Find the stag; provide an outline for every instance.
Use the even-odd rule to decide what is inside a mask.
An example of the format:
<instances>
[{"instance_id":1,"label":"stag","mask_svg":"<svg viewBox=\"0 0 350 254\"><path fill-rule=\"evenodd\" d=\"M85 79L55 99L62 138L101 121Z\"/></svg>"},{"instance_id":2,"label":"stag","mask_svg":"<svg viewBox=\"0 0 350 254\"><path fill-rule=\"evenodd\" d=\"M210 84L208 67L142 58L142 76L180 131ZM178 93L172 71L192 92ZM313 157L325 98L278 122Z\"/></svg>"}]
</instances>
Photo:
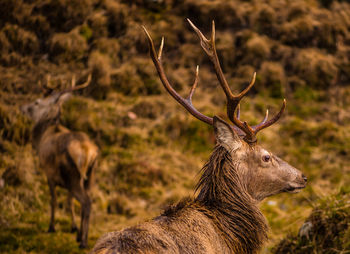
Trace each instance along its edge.
<instances>
[{"instance_id":1,"label":"stag","mask_svg":"<svg viewBox=\"0 0 350 254\"><path fill-rule=\"evenodd\" d=\"M62 187L68 190L68 206L72 222L71 227L72 232L78 231L77 238L81 248L85 248L87 245L89 221L91 206L91 201L90 192L94 177L94 173L98 152L98 148L89 138L84 132L73 132L58 123L62 104L70 97L71 92L85 87L90 83L91 77L89 76L87 81L83 85L75 86L75 80L73 77L71 87L58 91L54 91L49 95L43 98L36 99L34 102L21 106L21 111L26 115L33 120L34 124L32 131L32 145L39 157L40 168L45 172L47 179L51 196L51 217L48 232L55 232L55 210L57 205L56 196L56 186ZM73 198L77 199L81 205L81 225L79 231L76 225L74 211Z\"/></svg>"},{"instance_id":2,"label":"stag","mask_svg":"<svg viewBox=\"0 0 350 254\"><path fill-rule=\"evenodd\" d=\"M207 163L203 167L201 177L197 185L195 198L182 200L177 204L169 207L159 216L148 222L116 232L108 233L98 240L92 252L102 254L118 253L122 254L127 253L234 253L257 253L267 239L267 233L268 227L265 219L258 207L259 202L269 196L283 192L296 193L306 186L307 178L298 170L257 144L256 136L259 131L272 125L280 118L286 106L285 99L279 112L268 121L268 110L261 124L252 126L240 119L239 103L253 85L255 80L255 74L247 88L237 95L232 93L221 69L215 46L215 27L213 21L210 41L192 22L187 20L199 37L201 46L211 61L220 84L225 93L227 101L227 115L233 125L216 116L212 118L202 114L192 105L192 97L198 82L198 66L194 83L188 97L184 99L174 90L167 78L161 60L164 42L163 38L158 55L155 49L153 41L147 30L143 27L149 43L151 57L164 87L177 102L196 118L208 124L213 126L217 144Z\"/></svg>"}]
</instances>

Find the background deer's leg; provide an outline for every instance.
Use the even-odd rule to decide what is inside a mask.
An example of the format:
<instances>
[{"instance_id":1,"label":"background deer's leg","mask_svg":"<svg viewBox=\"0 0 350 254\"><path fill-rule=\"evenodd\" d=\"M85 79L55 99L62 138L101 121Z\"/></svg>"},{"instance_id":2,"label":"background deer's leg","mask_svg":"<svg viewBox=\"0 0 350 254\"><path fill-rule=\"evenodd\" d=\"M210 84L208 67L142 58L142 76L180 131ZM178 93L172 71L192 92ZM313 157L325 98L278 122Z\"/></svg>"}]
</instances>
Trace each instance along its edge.
<instances>
[{"instance_id":1,"label":"background deer's leg","mask_svg":"<svg viewBox=\"0 0 350 254\"><path fill-rule=\"evenodd\" d=\"M77 185L73 185L76 186L72 191L73 196L80 202L81 206L81 225L77 235L77 241L80 242L80 247L84 249L87 245L88 235L89 222L91 207L91 200L88 194L85 190L83 186L83 181L82 181Z\"/></svg>"},{"instance_id":2,"label":"background deer's leg","mask_svg":"<svg viewBox=\"0 0 350 254\"><path fill-rule=\"evenodd\" d=\"M91 200L88 194L85 192L84 198L82 203L81 224L81 242L80 246L81 248L85 248L87 245L88 237L89 223L91 208Z\"/></svg>"},{"instance_id":3,"label":"background deer's leg","mask_svg":"<svg viewBox=\"0 0 350 254\"><path fill-rule=\"evenodd\" d=\"M94 182L95 178L95 169L97 162L96 157L95 159L90 165L87 172L87 179L84 180L84 188L86 192L90 195L90 191L93 187Z\"/></svg>"},{"instance_id":4,"label":"background deer's leg","mask_svg":"<svg viewBox=\"0 0 350 254\"><path fill-rule=\"evenodd\" d=\"M69 191L68 196L68 200L67 198L68 203L68 207L71 218L71 231L72 233L77 231L77 226L75 222L75 213L74 208L73 197L71 193Z\"/></svg>"},{"instance_id":5,"label":"background deer's leg","mask_svg":"<svg viewBox=\"0 0 350 254\"><path fill-rule=\"evenodd\" d=\"M55 187L55 183L53 181L49 180L48 179L49 190L50 188L51 200L51 214L50 225L48 231L49 232L55 232L55 227L54 223L55 219L55 210L57 205L56 194Z\"/></svg>"}]
</instances>

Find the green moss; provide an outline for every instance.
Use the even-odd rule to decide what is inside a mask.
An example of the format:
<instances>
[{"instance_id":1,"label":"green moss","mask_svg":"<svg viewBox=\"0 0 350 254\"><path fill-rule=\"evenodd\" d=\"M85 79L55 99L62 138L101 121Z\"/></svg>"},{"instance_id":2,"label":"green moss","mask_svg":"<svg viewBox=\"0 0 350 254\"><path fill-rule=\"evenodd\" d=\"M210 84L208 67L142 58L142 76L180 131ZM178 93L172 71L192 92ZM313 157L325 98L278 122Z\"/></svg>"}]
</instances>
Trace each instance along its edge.
<instances>
[{"instance_id":1,"label":"green moss","mask_svg":"<svg viewBox=\"0 0 350 254\"><path fill-rule=\"evenodd\" d=\"M169 177L166 172L162 171L161 168L156 167L149 162L145 160L135 159L133 154L134 159L130 159L126 157L119 159L115 168L112 172L113 172L114 182L116 182L116 189L121 193L126 194L130 196L139 197L146 199L155 198L156 191L154 188L154 184L161 184L165 185L169 183Z\"/></svg>"},{"instance_id":2,"label":"green moss","mask_svg":"<svg viewBox=\"0 0 350 254\"><path fill-rule=\"evenodd\" d=\"M301 100L305 102L310 101L314 101L320 99L319 92L313 89L309 86L300 86L302 87L297 87L294 93L293 94L295 99L297 99Z\"/></svg>"},{"instance_id":3,"label":"green moss","mask_svg":"<svg viewBox=\"0 0 350 254\"><path fill-rule=\"evenodd\" d=\"M188 126L184 129L182 135L181 133L181 137L186 143L186 148L191 150L196 153L205 152L206 152L210 151L212 147L212 143L210 143L210 138L211 138L213 134L212 133L213 131L211 127L199 121L191 121Z\"/></svg>"},{"instance_id":4,"label":"green moss","mask_svg":"<svg viewBox=\"0 0 350 254\"><path fill-rule=\"evenodd\" d=\"M26 253L31 252L54 253L60 254L67 253L81 253L81 251L78 247L78 245L75 241L73 234L63 233L59 232L51 235L47 235L47 233L38 230L32 227L27 227L29 228L19 226L19 227L4 231L0 232L0 251L6 253Z\"/></svg>"},{"instance_id":5,"label":"green moss","mask_svg":"<svg viewBox=\"0 0 350 254\"><path fill-rule=\"evenodd\" d=\"M307 122L300 119L295 118L288 126L284 126L280 129L284 132L288 132L290 136L294 136L292 137L305 145L304 149L309 146L319 146L323 144L326 144L333 148L337 147L334 144L338 145L340 149L344 146L340 145L344 143L344 137L340 134L337 126L332 122L324 121L314 126L310 126Z\"/></svg>"},{"instance_id":6,"label":"green moss","mask_svg":"<svg viewBox=\"0 0 350 254\"><path fill-rule=\"evenodd\" d=\"M292 234L283 240L273 249L272 253L297 253L295 254L304 253L330 253L349 252L349 241L350 209L348 205L349 194L342 192L337 195L320 200L308 219L306 221L298 235Z\"/></svg>"},{"instance_id":7,"label":"green moss","mask_svg":"<svg viewBox=\"0 0 350 254\"><path fill-rule=\"evenodd\" d=\"M142 140L141 136L137 134L125 133L124 133L121 139L120 146L124 148L130 148L141 143L142 141Z\"/></svg>"},{"instance_id":8,"label":"green moss","mask_svg":"<svg viewBox=\"0 0 350 254\"><path fill-rule=\"evenodd\" d=\"M80 29L80 33L85 39L87 41L91 38L93 33L90 27L86 25L83 25Z\"/></svg>"},{"instance_id":9,"label":"green moss","mask_svg":"<svg viewBox=\"0 0 350 254\"><path fill-rule=\"evenodd\" d=\"M92 139L101 146L106 145L110 146L120 141L123 137L123 135L119 128L118 129L116 123L120 124L122 116L115 116L112 111L110 117L104 117L103 119L100 112L97 112L104 107L95 108L90 105L87 101L79 97L75 97L66 102L63 109L61 119L63 125L72 130L77 131L81 131L87 133L90 138L94 138Z\"/></svg>"},{"instance_id":10,"label":"green moss","mask_svg":"<svg viewBox=\"0 0 350 254\"><path fill-rule=\"evenodd\" d=\"M137 116L143 118L157 119L158 117L162 115L162 113L164 110L164 104L162 103L157 102L141 101L141 102L134 105L132 109L132 112L136 113Z\"/></svg>"},{"instance_id":11,"label":"green moss","mask_svg":"<svg viewBox=\"0 0 350 254\"><path fill-rule=\"evenodd\" d=\"M151 132L153 136L154 135L159 138L157 131L162 133L179 144L182 149L189 150L195 153L206 153L212 149L213 145L212 141L214 140L212 127L199 121L192 119L188 121L183 121L177 117L173 117L160 126L159 126Z\"/></svg>"}]
</instances>

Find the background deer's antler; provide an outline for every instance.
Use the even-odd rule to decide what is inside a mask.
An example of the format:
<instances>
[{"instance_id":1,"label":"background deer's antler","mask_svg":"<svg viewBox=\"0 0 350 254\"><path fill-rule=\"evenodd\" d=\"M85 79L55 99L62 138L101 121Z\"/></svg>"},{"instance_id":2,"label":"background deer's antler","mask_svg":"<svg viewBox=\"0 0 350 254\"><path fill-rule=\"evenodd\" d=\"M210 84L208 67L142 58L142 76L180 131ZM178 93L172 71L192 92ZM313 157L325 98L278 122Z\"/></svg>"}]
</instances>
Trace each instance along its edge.
<instances>
[{"instance_id":1,"label":"background deer's antler","mask_svg":"<svg viewBox=\"0 0 350 254\"><path fill-rule=\"evenodd\" d=\"M91 80L91 74L89 74L87 79L86 82L77 86L76 85L75 75L73 75L71 82L71 87L65 89L59 92L60 95L62 95L66 93L73 92L73 91L81 89L86 87L90 84Z\"/></svg>"}]
</instances>

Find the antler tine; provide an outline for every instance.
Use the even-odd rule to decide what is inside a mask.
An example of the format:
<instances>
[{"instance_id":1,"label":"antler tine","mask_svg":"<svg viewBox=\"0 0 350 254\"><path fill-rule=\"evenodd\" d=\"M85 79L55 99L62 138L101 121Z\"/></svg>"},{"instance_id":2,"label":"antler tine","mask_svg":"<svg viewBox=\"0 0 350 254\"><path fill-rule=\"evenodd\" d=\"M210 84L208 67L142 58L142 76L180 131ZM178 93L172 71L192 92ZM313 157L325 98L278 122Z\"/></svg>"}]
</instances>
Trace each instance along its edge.
<instances>
[{"instance_id":1,"label":"antler tine","mask_svg":"<svg viewBox=\"0 0 350 254\"><path fill-rule=\"evenodd\" d=\"M255 83L256 77L256 72L254 72L253 75L252 79L249 85L242 91L237 95L233 95L229 98L227 98L228 102L227 103L227 113L230 120L231 120L234 124L236 120L239 120L239 118L236 118L235 120L234 113L234 112L239 105L240 102L243 97L248 93Z\"/></svg>"},{"instance_id":2,"label":"antler tine","mask_svg":"<svg viewBox=\"0 0 350 254\"><path fill-rule=\"evenodd\" d=\"M189 95L186 99L180 96L173 88L167 78L161 61L162 51L164 44L164 39L162 39L161 46L157 55L154 44L152 39L146 28L142 26L147 38L150 50L150 55L153 62L156 68L161 81L163 85L170 95L186 109L190 113L195 117L200 120L210 125L213 125L213 118L207 116L201 113L193 106L192 101L192 97L198 82L198 65L196 71L196 77L194 83L192 87Z\"/></svg>"},{"instance_id":3,"label":"antler tine","mask_svg":"<svg viewBox=\"0 0 350 254\"><path fill-rule=\"evenodd\" d=\"M272 119L268 120L268 118L269 112L267 108L264 119L257 125L253 126L249 126L246 122L240 122L239 117L240 113L239 104L238 104L236 117L233 113L233 118L232 122L234 123L247 134L246 135L243 139L249 143L253 143L256 142L256 136L259 131L270 126L280 119L285 109L286 105L286 101L284 98L282 106L280 110ZM237 97L240 97L239 101L249 90L253 85L255 80L255 72L252 81L248 87L240 93ZM243 94L243 96L240 95Z\"/></svg>"},{"instance_id":4,"label":"antler tine","mask_svg":"<svg viewBox=\"0 0 350 254\"><path fill-rule=\"evenodd\" d=\"M215 23L216 22L212 21L212 28L211 39L209 40L205 37L199 29L192 23L190 19L187 18L187 20L193 29L197 34L200 40L200 42L201 46L210 59L214 66L215 71L220 84L222 87L225 93L227 98L229 98L233 97L233 95L225 78L220 65L216 51L215 42Z\"/></svg>"},{"instance_id":5,"label":"antler tine","mask_svg":"<svg viewBox=\"0 0 350 254\"><path fill-rule=\"evenodd\" d=\"M239 98L239 100L243 98L250 90L254 85L255 84L256 76L256 72L254 72L253 75L252 79L248 86L236 96L232 96L235 98Z\"/></svg>"},{"instance_id":6,"label":"antler tine","mask_svg":"<svg viewBox=\"0 0 350 254\"><path fill-rule=\"evenodd\" d=\"M52 75L48 74L46 76L46 83L42 83L42 88L48 90L53 90L53 88L49 86L51 85L48 84L51 84L51 76Z\"/></svg>"},{"instance_id":7,"label":"antler tine","mask_svg":"<svg viewBox=\"0 0 350 254\"><path fill-rule=\"evenodd\" d=\"M88 77L85 83L81 84L82 85L75 86L75 76L73 76L74 78L74 86L72 91L78 90L86 87L90 84L91 80L91 72L88 76Z\"/></svg>"},{"instance_id":8,"label":"antler tine","mask_svg":"<svg viewBox=\"0 0 350 254\"><path fill-rule=\"evenodd\" d=\"M76 84L76 81L74 73L71 81L71 87L74 88Z\"/></svg>"},{"instance_id":9,"label":"antler tine","mask_svg":"<svg viewBox=\"0 0 350 254\"><path fill-rule=\"evenodd\" d=\"M252 127L252 128L254 131L255 135L261 130L270 126L275 123L275 122L279 120L279 119L283 113L286 107L286 99L284 99L283 102L282 106L279 112L272 118L268 121L267 122L268 110L265 117L265 118L261 123L257 125Z\"/></svg>"},{"instance_id":10,"label":"antler tine","mask_svg":"<svg viewBox=\"0 0 350 254\"><path fill-rule=\"evenodd\" d=\"M200 40L201 46L210 59L214 66L215 72L220 84L224 91L228 101L229 106L227 114L232 122L232 114L235 110L240 101L251 88L255 84L256 73L254 73L253 78L251 82L248 87L243 90L240 94L236 95L233 94L224 75L217 55L215 43L215 23L216 22L212 21L212 29L211 38L209 41L202 33L191 21L192 20L187 19L187 20L193 29L197 34Z\"/></svg>"},{"instance_id":11,"label":"antler tine","mask_svg":"<svg viewBox=\"0 0 350 254\"><path fill-rule=\"evenodd\" d=\"M192 97L194 93L198 83L199 67L199 65L197 65L196 70L195 79L190 91L190 92L187 98L185 99L188 100L191 104L192 102Z\"/></svg>"},{"instance_id":12,"label":"antler tine","mask_svg":"<svg viewBox=\"0 0 350 254\"><path fill-rule=\"evenodd\" d=\"M164 45L164 38L163 36L161 42L160 47L158 53L158 58L157 56L158 60L161 60L163 47Z\"/></svg>"},{"instance_id":13,"label":"antler tine","mask_svg":"<svg viewBox=\"0 0 350 254\"><path fill-rule=\"evenodd\" d=\"M266 123L266 122L268 118L269 112L267 108L264 119L257 125L253 126L252 127L253 131L254 130L260 126Z\"/></svg>"},{"instance_id":14,"label":"antler tine","mask_svg":"<svg viewBox=\"0 0 350 254\"><path fill-rule=\"evenodd\" d=\"M240 117L240 104L238 104L236 112L236 117L239 121Z\"/></svg>"},{"instance_id":15,"label":"antler tine","mask_svg":"<svg viewBox=\"0 0 350 254\"><path fill-rule=\"evenodd\" d=\"M44 82L39 81L39 85L40 85L42 90L43 90L44 95L47 95L51 93L56 89L57 89L58 85L57 83L55 86L52 85L51 80L51 76L52 75L48 74L46 76L46 83Z\"/></svg>"},{"instance_id":16,"label":"antler tine","mask_svg":"<svg viewBox=\"0 0 350 254\"><path fill-rule=\"evenodd\" d=\"M82 84L77 86L75 84L75 75L73 75L71 82L71 87L63 90L60 93L60 95L62 95L66 93L72 92L86 87L90 84L91 80L91 75L90 73L85 83Z\"/></svg>"},{"instance_id":17,"label":"antler tine","mask_svg":"<svg viewBox=\"0 0 350 254\"><path fill-rule=\"evenodd\" d=\"M223 89L227 99L227 114L230 120L241 130L246 133L246 137L252 136L252 131L250 127L245 123L241 122L239 119L234 116L235 111L240 101L246 94L251 88L254 84L256 76L256 73L254 73L253 78L248 87L243 90L240 94L234 95L231 90L224 75L217 55L215 43L215 23L216 22L212 21L212 28L211 39L209 40L205 37L199 29L188 19L187 20L193 29L197 34L200 40L201 46L211 61L214 67L216 75L219 81L220 85Z\"/></svg>"}]
</instances>

